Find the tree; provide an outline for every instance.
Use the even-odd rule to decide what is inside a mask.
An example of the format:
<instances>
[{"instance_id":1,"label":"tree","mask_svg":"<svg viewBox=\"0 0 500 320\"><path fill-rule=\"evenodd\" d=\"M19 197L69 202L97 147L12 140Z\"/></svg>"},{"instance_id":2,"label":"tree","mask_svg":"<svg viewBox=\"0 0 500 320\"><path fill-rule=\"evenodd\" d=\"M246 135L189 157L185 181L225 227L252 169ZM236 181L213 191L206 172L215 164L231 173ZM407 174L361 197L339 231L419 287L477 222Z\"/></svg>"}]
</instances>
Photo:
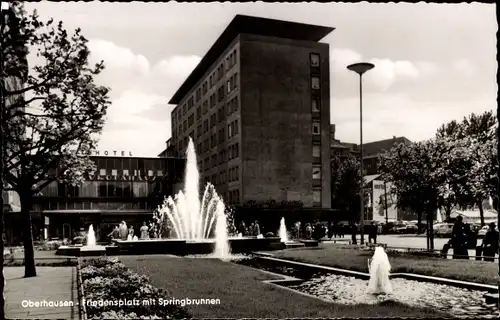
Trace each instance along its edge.
<instances>
[{"instance_id":1,"label":"tree","mask_svg":"<svg viewBox=\"0 0 500 320\"><path fill-rule=\"evenodd\" d=\"M31 67L24 88L16 90L9 90L3 85L6 98L26 95L9 106L2 106L5 150L4 156L6 188L18 192L21 202L21 211L25 260L25 277L36 276L30 214L33 196L53 181L62 181L75 185L82 181L85 176L95 170L94 164L88 157L95 148L98 136L102 129L107 108L110 102L108 95L109 89L95 84L94 79L104 68L103 62L90 67L88 60L90 52L87 46L87 41L78 28L70 37L64 28L62 22L56 23L51 19L45 23L39 20L36 11L29 15L24 11L21 3L11 3L13 10L18 18L16 28L18 32L16 39L2 37L1 49L4 58L2 62L2 85L5 78L21 74L25 65L26 45L42 62Z\"/></svg>"},{"instance_id":2,"label":"tree","mask_svg":"<svg viewBox=\"0 0 500 320\"><path fill-rule=\"evenodd\" d=\"M333 198L332 201L332 207L339 209L347 214L352 222L359 221L361 178L360 180L360 165L358 160L352 155L350 155L345 158L334 157L332 160L332 177L331 182ZM365 186L365 202L368 198L368 191Z\"/></svg>"},{"instance_id":3,"label":"tree","mask_svg":"<svg viewBox=\"0 0 500 320\"><path fill-rule=\"evenodd\" d=\"M461 179L455 179L453 184L450 185L450 191L454 196L456 203L462 207L468 207L477 206L480 212L481 224L485 224L484 217L484 213L482 204L484 200L491 196L497 195L498 189L498 179L496 176L496 171L498 166L497 155L497 141L496 132L498 125L497 118L492 111L487 111L482 114L477 115L473 113L463 119L460 123L455 120L441 126L436 133L437 139L443 139L454 140L455 146L450 157L455 160L449 171L450 176L459 176Z\"/></svg>"},{"instance_id":4,"label":"tree","mask_svg":"<svg viewBox=\"0 0 500 320\"><path fill-rule=\"evenodd\" d=\"M434 215L438 208L439 202L445 191L444 187L447 181L446 168L442 163L447 163L447 156L453 147L447 140L434 139L422 142L412 143L402 143L397 145L379 157L380 168L383 174L382 177L386 182L390 182L392 186L391 192L395 195L397 199L396 204L398 209L409 210L416 212L420 224L424 215L427 221L428 249L434 250L433 221Z\"/></svg>"}]
</instances>

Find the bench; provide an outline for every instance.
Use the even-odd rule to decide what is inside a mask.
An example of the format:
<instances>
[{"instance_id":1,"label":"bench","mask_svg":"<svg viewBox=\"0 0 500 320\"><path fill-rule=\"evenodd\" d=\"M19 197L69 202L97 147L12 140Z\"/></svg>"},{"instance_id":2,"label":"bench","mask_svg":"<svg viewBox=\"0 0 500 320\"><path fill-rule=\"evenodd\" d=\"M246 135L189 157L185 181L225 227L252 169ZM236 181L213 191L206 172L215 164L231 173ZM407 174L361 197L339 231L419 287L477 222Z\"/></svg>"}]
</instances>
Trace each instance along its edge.
<instances>
[{"instance_id":1,"label":"bench","mask_svg":"<svg viewBox=\"0 0 500 320\"><path fill-rule=\"evenodd\" d=\"M335 245L338 242L346 242L350 245L352 244L352 240L344 238L339 238L341 239L331 239L331 240Z\"/></svg>"}]
</instances>

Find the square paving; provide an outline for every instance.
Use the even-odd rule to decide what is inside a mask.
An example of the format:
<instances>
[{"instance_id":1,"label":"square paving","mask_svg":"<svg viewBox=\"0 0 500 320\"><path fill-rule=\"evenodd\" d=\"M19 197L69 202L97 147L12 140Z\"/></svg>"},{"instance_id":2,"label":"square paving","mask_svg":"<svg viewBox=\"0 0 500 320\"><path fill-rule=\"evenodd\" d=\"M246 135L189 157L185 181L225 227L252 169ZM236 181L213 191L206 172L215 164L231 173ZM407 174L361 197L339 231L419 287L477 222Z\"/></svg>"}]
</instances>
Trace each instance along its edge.
<instances>
[{"instance_id":1,"label":"square paving","mask_svg":"<svg viewBox=\"0 0 500 320\"><path fill-rule=\"evenodd\" d=\"M77 273L75 267L37 267L37 277L24 278L24 267L4 267L4 275L6 280L5 297L6 303L5 307L6 317L9 319L79 319L78 293L77 284ZM27 306L27 302L38 302L40 306ZM52 306L63 301L67 306Z\"/></svg>"}]
</instances>

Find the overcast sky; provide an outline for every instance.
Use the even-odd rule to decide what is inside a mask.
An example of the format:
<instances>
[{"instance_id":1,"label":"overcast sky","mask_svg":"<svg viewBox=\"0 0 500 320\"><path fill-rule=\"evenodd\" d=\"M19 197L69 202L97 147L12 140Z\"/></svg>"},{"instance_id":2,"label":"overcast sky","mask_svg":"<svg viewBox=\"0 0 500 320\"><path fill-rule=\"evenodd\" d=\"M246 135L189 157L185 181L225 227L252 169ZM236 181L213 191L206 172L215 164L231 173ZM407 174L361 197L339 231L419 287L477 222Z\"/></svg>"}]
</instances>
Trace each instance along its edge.
<instances>
[{"instance_id":1,"label":"overcast sky","mask_svg":"<svg viewBox=\"0 0 500 320\"><path fill-rule=\"evenodd\" d=\"M167 103L172 95L236 14L252 15L335 27L334 31L322 41L330 44L331 74L331 122L337 125L337 139L349 142L359 142L359 118L358 77L345 68L350 62L371 61L376 65L375 69L366 74L364 86L364 142L403 136L415 141L431 138L440 124L455 119L460 119L471 113L496 109L496 60L495 33L497 28L494 5L482 4L356 4L269 4L259 3L231 4L223 3L201 4L149 3L45 2L26 4L29 10L36 8L42 18L53 17L64 22L68 32L80 27L87 38L95 61L103 59L107 67L98 80L103 84L110 87L113 103L108 112L108 118L99 146L100 150L129 150L136 156L155 156L165 148L165 142L170 136L170 113L173 107Z\"/></svg>"}]
</instances>

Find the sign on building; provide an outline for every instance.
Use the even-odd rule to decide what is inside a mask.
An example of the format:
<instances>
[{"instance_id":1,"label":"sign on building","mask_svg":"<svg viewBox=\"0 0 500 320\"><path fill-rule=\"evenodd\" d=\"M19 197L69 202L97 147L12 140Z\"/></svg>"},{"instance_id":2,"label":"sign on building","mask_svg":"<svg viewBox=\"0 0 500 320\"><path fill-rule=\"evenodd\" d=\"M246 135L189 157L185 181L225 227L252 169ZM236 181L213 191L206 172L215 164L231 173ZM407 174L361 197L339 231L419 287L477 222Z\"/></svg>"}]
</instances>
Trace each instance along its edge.
<instances>
[{"instance_id":1,"label":"sign on building","mask_svg":"<svg viewBox=\"0 0 500 320\"><path fill-rule=\"evenodd\" d=\"M377 180L373 180L373 187L372 191L373 207L372 206L373 214L373 221L386 221L386 215L389 221L393 220L397 220L396 196L390 193L391 187L391 183L384 184L384 181ZM387 211L386 208L386 200L387 202Z\"/></svg>"}]
</instances>

